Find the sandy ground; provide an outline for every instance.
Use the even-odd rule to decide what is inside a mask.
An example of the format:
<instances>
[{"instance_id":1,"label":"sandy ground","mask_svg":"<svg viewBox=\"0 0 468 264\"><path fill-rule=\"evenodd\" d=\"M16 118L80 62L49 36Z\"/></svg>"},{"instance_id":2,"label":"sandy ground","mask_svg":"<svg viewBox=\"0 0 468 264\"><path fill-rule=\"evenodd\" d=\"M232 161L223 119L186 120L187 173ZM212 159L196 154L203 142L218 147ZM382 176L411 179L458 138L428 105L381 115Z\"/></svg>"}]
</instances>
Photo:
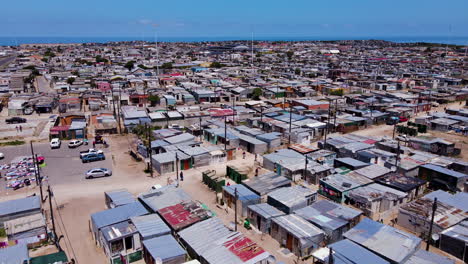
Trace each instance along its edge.
<instances>
[{"instance_id":1,"label":"sandy ground","mask_svg":"<svg viewBox=\"0 0 468 264\"><path fill-rule=\"evenodd\" d=\"M61 244L70 258L75 258L77 263L90 264L99 264L108 262L101 248L96 247L89 230L89 222L91 214L105 209L104 192L111 190L125 188L135 195L145 192L154 184L166 185L168 181L168 175L151 178L143 172L146 165L142 162L134 162L128 153L130 141L127 136L117 135L109 138L114 175L108 178L95 179L90 181L78 181L59 183L52 186L54 194L53 205L56 218L58 235L64 234L68 239L62 240ZM222 176L225 172L226 164L193 169L184 172L184 181L180 183L180 187L189 193L193 198L207 205L228 227L235 217L232 210L223 208L217 205L215 193L202 184L202 172L208 169L214 169ZM239 224L238 229L273 255L279 260L285 263L300 263L293 255L284 256L280 251L279 244L268 235L262 235L252 230L246 230ZM393 130L392 126L383 125L372 127L366 130L356 131L357 134L373 136L391 135ZM20 198L38 191L38 187L32 186L1 196L0 200ZM251 167L251 174L254 174L254 155L247 154L247 159L243 159L238 151L237 159L228 163ZM49 206L46 202L43 207L49 215ZM169 175L170 179L175 180L175 173ZM467 140L463 136L460 141ZM464 145L464 149L466 153L466 145Z\"/></svg>"},{"instance_id":2,"label":"sandy ground","mask_svg":"<svg viewBox=\"0 0 468 264\"><path fill-rule=\"evenodd\" d=\"M94 179L86 182L80 181L58 183L51 186L54 194L53 205L58 235L64 235L67 239L61 240L61 245L67 253L70 258L74 257L81 263L91 264L106 263L107 261L102 249L95 246L89 228L90 215L94 213L105 209L104 192L117 189L125 188L135 195L148 191L153 184L167 185L168 177L175 183L175 173L167 175L151 177L143 172L145 166L143 162L134 162L128 153L129 147L129 141L126 136L115 136L109 139L114 175L108 178ZM224 174L226 169L225 163L214 166L210 166L184 171L184 181L180 183L180 188L186 190L193 198L207 205L228 226L233 222L234 212L216 205L216 198L215 193L208 189L202 182L202 172L208 169L215 169L218 174ZM278 259L286 263L293 263L295 258L291 256L285 256L279 252L279 244L268 236L259 234L252 230L246 230L239 224L239 230L258 243ZM38 191L38 187L32 186L16 191L12 191L0 198L2 200L20 198ZM251 167L251 177L254 173L254 155L247 154L246 159L242 159L240 151L236 159L227 164L236 164ZM50 215L48 201L42 205L48 215ZM240 217L238 223L242 223Z\"/></svg>"},{"instance_id":3,"label":"sandy ground","mask_svg":"<svg viewBox=\"0 0 468 264\"><path fill-rule=\"evenodd\" d=\"M460 158L468 162L468 137L458 134L451 132L447 133L433 130L428 130L428 133L422 134L418 134L424 136L429 136L438 137L449 141L455 143L455 147L462 150L461 154L456 158ZM353 132L355 134L364 136L379 137L386 136L392 139L394 126L383 124L385 125L373 126L369 127L365 129ZM437 112L444 112L444 108L448 108L457 109L463 108L464 105L461 105L457 102L446 105L442 105L436 108L432 108L431 112L439 111ZM421 112L416 116L421 116L426 114L425 112ZM414 117L410 119L414 122Z\"/></svg>"}]
</instances>

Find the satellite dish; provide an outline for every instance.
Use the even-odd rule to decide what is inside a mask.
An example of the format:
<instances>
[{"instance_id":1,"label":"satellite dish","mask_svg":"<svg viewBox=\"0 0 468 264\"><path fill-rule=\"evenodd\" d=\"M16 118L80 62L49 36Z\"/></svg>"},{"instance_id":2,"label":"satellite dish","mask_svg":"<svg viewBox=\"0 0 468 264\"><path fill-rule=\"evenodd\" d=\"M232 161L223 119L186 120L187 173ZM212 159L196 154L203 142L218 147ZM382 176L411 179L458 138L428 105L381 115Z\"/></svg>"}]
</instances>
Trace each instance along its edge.
<instances>
[{"instance_id":1,"label":"satellite dish","mask_svg":"<svg viewBox=\"0 0 468 264\"><path fill-rule=\"evenodd\" d=\"M161 258L159 257L158 256L155 260L155 263L158 264L162 264L163 262Z\"/></svg>"},{"instance_id":2,"label":"satellite dish","mask_svg":"<svg viewBox=\"0 0 468 264\"><path fill-rule=\"evenodd\" d=\"M432 234L432 240L435 241L439 240L440 239L440 235L438 234Z\"/></svg>"}]
</instances>

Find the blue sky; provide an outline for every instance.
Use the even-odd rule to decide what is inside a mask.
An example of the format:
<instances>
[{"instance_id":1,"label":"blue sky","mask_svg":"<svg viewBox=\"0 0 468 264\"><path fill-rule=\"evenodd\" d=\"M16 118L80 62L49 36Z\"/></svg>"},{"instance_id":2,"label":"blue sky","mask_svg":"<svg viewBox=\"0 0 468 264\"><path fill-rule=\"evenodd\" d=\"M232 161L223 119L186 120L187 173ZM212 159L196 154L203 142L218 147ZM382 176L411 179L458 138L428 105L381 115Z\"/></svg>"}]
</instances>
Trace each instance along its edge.
<instances>
[{"instance_id":1,"label":"blue sky","mask_svg":"<svg viewBox=\"0 0 468 264\"><path fill-rule=\"evenodd\" d=\"M161 37L240 36L250 36L252 31L257 37L280 36L290 37L335 36L349 37L396 36L468 36L468 0L435 1L403 0L383 1L373 0L330 0L326 1L306 0L287 1L241 0L232 1L220 0L216 1L208 0L174 0L170 1L144 0L123 1L119 0L82 0L78 1L48 0L40 1L32 0L1 2L0 7L2 14L0 18L0 36L87 36L120 37L129 36L150 39L156 30Z\"/></svg>"}]
</instances>

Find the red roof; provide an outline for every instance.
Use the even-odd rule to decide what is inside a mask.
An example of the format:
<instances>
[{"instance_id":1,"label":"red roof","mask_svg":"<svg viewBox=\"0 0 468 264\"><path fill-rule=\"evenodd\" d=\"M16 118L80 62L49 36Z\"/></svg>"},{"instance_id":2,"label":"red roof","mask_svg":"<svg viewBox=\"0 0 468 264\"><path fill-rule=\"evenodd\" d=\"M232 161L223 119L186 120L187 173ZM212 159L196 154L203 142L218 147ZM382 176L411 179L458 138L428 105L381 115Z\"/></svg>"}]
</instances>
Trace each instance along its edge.
<instances>
[{"instance_id":1,"label":"red roof","mask_svg":"<svg viewBox=\"0 0 468 264\"><path fill-rule=\"evenodd\" d=\"M259 245L243 235L239 234L240 235L228 241L223 243L223 246L227 248L231 252L241 259L242 262L246 262L256 257L265 252Z\"/></svg>"},{"instance_id":2,"label":"red roof","mask_svg":"<svg viewBox=\"0 0 468 264\"><path fill-rule=\"evenodd\" d=\"M209 109L208 112L210 112L211 116L226 116L233 115L233 110L231 109Z\"/></svg>"},{"instance_id":3,"label":"red roof","mask_svg":"<svg viewBox=\"0 0 468 264\"><path fill-rule=\"evenodd\" d=\"M164 220L176 231L184 228L200 221L208 217L207 211L202 208L196 203L191 202L187 204L178 204L161 209L159 213Z\"/></svg>"},{"instance_id":4,"label":"red roof","mask_svg":"<svg viewBox=\"0 0 468 264\"><path fill-rule=\"evenodd\" d=\"M50 131L51 132L65 131L69 130L70 125L69 127L69 125L65 125L61 126L56 126L51 128Z\"/></svg>"},{"instance_id":5,"label":"red roof","mask_svg":"<svg viewBox=\"0 0 468 264\"><path fill-rule=\"evenodd\" d=\"M363 143L370 144L371 145L376 143L377 141L370 139L363 141Z\"/></svg>"}]
</instances>

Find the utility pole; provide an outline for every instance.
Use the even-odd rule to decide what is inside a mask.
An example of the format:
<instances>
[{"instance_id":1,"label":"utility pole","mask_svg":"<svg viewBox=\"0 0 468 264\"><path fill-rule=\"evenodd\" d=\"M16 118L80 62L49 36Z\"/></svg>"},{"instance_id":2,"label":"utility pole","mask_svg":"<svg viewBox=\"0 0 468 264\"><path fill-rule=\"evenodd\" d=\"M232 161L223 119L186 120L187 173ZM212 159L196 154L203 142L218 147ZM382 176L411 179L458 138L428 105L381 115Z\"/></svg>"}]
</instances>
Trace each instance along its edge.
<instances>
[{"instance_id":1,"label":"utility pole","mask_svg":"<svg viewBox=\"0 0 468 264\"><path fill-rule=\"evenodd\" d=\"M336 121L337 117L338 107L337 100L339 99L335 99L335 105L334 118L334 122L333 131L336 132Z\"/></svg>"},{"instance_id":2,"label":"utility pole","mask_svg":"<svg viewBox=\"0 0 468 264\"><path fill-rule=\"evenodd\" d=\"M203 137L202 122L202 118L200 115L199 120L199 129L200 137L200 141L203 142Z\"/></svg>"},{"instance_id":3,"label":"utility pole","mask_svg":"<svg viewBox=\"0 0 468 264\"><path fill-rule=\"evenodd\" d=\"M237 206L238 198L237 187L235 187L234 190L235 201L234 205L235 209L234 208L235 212L235 220L234 218L235 222L234 220L235 226L235 230L237 233Z\"/></svg>"},{"instance_id":4,"label":"utility pole","mask_svg":"<svg viewBox=\"0 0 468 264\"><path fill-rule=\"evenodd\" d=\"M292 105L290 101L289 104L290 108L289 112L290 116L289 114L289 130L288 145L292 144L291 143L291 139L292 127Z\"/></svg>"},{"instance_id":5,"label":"utility pole","mask_svg":"<svg viewBox=\"0 0 468 264\"><path fill-rule=\"evenodd\" d=\"M398 165L398 161L400 156L400 142L401 141L397 140L398 144L397 142L397 152L395 162L395 167L396 169Z\"/></svg>"},{"instance_id":6,"label":"utility pole","mask_svg":"<svg viewBox=\"0 0 468 264\"><path fill-rule=\"evenodd\" d=\"M233 95L232 98L232 112L233 110L232 117L233 126L235 126L235 95Z\"/></svg>"},{"instance_id":7,"label":"utility pole","mask_svg":"<svg viewBox=\"0 0 468 264\"><path fill-rule=\"evenodd\" d=\"M328 264L334 264L334 262L333 251L331 247L329 249L329 253Z\"/></svg>"},{"instance_id":8,"label":"utility pole","mask_svg":"<svg viewBox=\"0 0 468 264\"><path fill-rule=\"evenodd\" d=\"M49 203L51 216L53 232L54 240L55 243L57 241L57 237L56 230L55 221L53 211L52 200L53 194L50 188L50 185L49 185L47 190L49 198Z\"/></svg>"},{"instance_id":9,"label":"utility pole","mask_svg":"<svg viewBox=\"0 0 468 264\"><path fill-rule=\"evenodd\" d=\"M393 130L393 134L392 138L395 139L395 134L397 125L396 121L393 122L395 122Z\"/></svg>"},{"instance_id":10,"label":"utility pole","mask_svg":"<svg viewBox=\"0 0 468 264\"><path fill-rule=\"evenodd\" d=\"M119 134L122 134L121 119L120 114L120 110L121 94L121 89L123 88L119 87L119 94L118 98L119 98L117 105L117 114L118 128ZM114 116L115 114L115 102L114 104ZM113 102L114 100L114 95L113 97Z\"/></svg>"},{"instance_id":11,"label":"utility pole","mask_svg":"<svg viewBox=\"0 0 468 264\"><path fill-rule=\"evenodd\" d=\"M306 155L305 156L305 164L303 176L303 180L305 181L306 179L308 164L308 159Z\"/></svg>"},{"instance_id":12,"label":"utility pole","mask_svg":"<svg viewBox=\"0 0 468 264\"><path fill-rule=\"evenodd\" d=\"M330 117L331 105L329 102L328 116L325 131L326 129L324 143L324 148L326 148L327 136L327 135L329 131L329 125Z\"/></svg>"},{"instance_id":13,"label":"utility pole","mask_svg":"<svg viewBox=\"0 0 468 264\"><path fill-rule=\"evenodd\" d=\"M224 119L224 148L226 152L227 150L227 117L225 114Z\"/></svg>"},{"instance_id":14,"label":"utility pole","mask_svg":"<svg viewBox=\"0 0 468 264\"><path fill-rule=\"evenodd\" d=\"M40 193L41 198L41 202L44 202L43 198L42 183L42 178L40 174L39 165L37 163L37 154L35 154L34 158L33 156L35 168L35 174L39 183Z\"/></svg>"},{"instance_id":15,"label":"utility pole","mask_svg":"<svg viewBox=\"0 0 468 264\"><path fill-rule=\"evenodd\" d=\"M114 94L113 87L111 87L112 105L113 103L113 112L114 118L117 118L116 113L116 109L115 105Z\"/></svg>"},{"instance_id":16,"label":"utility pole","mask_svg":"<svg viewBox=\"0 0 468 264\"><path fill-rule=\"evenodd\" d=\"M36 161L34 152L33 145L32 141L30 141L30 145L32 157L35 171L36 185L39 185L39 181L37 172L38 170L38 166L36 166Z\"/></svg>"},{"instance_id":17,"label":"utility pole","mask_svg":"<svg viewBox=\"0 0 468 264\"><path fill-rule=\"evenodd\" d=\"M147 136L147 153L150 161L149 166L150 175L153 179L153 171L152 156L151 139L150 134L150 130L147 123L145 123L145 128Z\"/></svg>"},{"instance_id":18,"label":"utility pole","mask_svg":"<svg viewBox=\"0 0 468 264\"><path fill-rule=\"evenodd\" d=\"M430 227L428 236L427 241L426 247L426 251L429 251L430 243L431 245L432 233L434 221L435 213L437 209L437 196L436 198L435 196L434 201L432 208L432 213Z\"/></svg>"},{"instance_id":19,"label":"utility pole","mask_svg":"<svg viewBox=\"0 0 468 264\"><path fill-rule=\"evenodd\" d=\"M263 122L263 105L260 106L261 110L260 122ZM263 125L262 126L263 128Z\"/></svg>"},{"instance_id":20,"label":"utility pole","mask_svg":"<svg viewBox=\"0 0 468 264\"><path fill-rule=\"evenodd\" d=\"M176 175L177 183L177 187L179 187L179 164L178 153L177 150L175 154L176 160Z\"/></svg>"}]
</instances>

